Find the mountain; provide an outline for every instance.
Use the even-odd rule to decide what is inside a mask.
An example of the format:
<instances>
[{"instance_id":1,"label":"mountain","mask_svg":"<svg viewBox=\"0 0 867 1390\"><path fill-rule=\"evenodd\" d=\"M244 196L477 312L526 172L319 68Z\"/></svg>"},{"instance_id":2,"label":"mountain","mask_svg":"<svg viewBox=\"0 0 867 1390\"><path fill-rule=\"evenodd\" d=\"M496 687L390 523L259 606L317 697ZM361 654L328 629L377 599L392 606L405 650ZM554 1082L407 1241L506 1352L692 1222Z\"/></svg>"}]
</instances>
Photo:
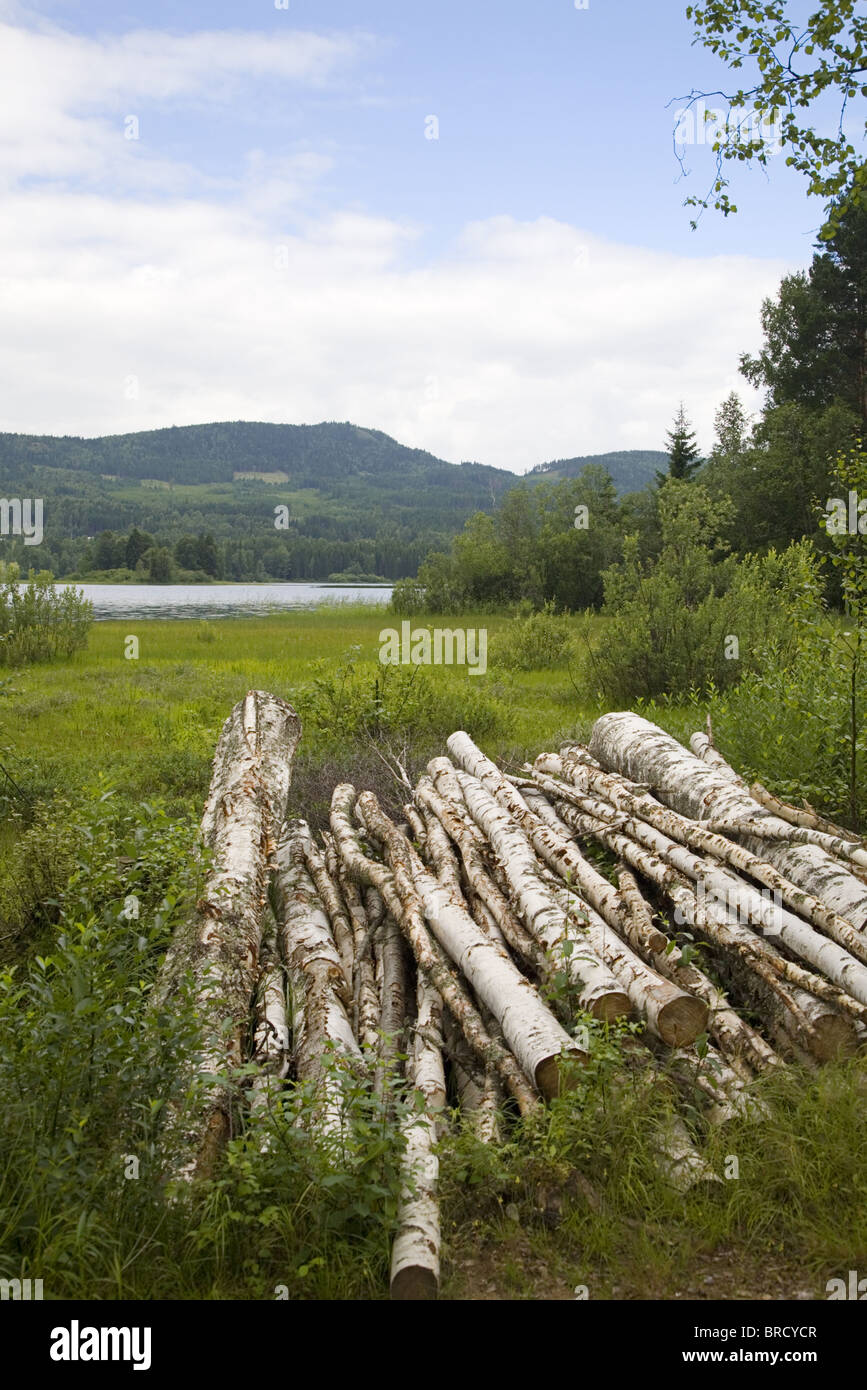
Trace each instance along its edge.
<instances>
[{"instance_id":1,"label":"mountain","mask_svg":"<svg viewBox=\"0 0 867 1390\"><path fill-rule=\"evenodd\" d=\"M129 568L126 539L134 527L143 533L151 549L171 549L181 570L196 569L195 555L209 556L210 574L230 578L322 579L331 573L354 571L394 578L412 574L431 549L445 549L472 513L493 510L506 492L520 481L533 483L574 476L589 461L608 466L620 491L643 485L666 455L637 451L543 464L522 479L508 470L470 462L452 464L425 451L406 447L382 432L343 422L297 425L237 421L169 428L95 438L0 433L0 492L5 497L44 498L46 535L39 551L0 535L0 558L41 565L63 575ZM208 535L218 547L217 562L207 545L198 552L189 539ZM150 572L166 572L165 556ZM133 566L143 544L135 541ZM274 519L282 508L284 525Z\"/></svg>"},{"instance_id":2,"label":"mountain","mask_svg":"<svg viewBox=\"0 0 867 1390\"><path fill-rule=\"evenodd\" d=\"M668 456L666 452L650 450L629 450L557 460L537 465L525 475L528 481L554 481L578 476L587 465L600 465L607 469L619 494L642 490L647 484L654 481L657 470L666 471L668 466Z\"/></svg>"}]
</instances>

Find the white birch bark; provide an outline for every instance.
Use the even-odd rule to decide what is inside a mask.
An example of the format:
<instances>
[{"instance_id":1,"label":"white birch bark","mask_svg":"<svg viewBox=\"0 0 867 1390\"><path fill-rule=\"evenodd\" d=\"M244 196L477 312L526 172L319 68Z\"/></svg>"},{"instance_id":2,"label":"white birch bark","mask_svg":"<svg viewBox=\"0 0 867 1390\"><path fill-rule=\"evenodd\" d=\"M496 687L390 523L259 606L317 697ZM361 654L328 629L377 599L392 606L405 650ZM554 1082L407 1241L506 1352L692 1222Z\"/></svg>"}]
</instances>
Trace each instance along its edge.
<instances>
[{"instance_id":1,"label":"white birch bark","mask_svg":"<svg viewBox=\"0 0 867 1390\"><path fill-rule=\"evenodd\" d=\"M652 910L642 894L636 878L622 862L617 866L617 879L622 896L629 909L629 918L627 924L627 937L634 946L634 935L639 935L642 942L653 953L664 952L670 944L666 935L655 926Z\"/></svg>"},{"instance_id":2,"label":"white birch bark","mask_svg":"<svg viewBox=\"0 0 867 1390\"><path fill-rule=\"evenodd\" d=\"M550 1012L530 982L520 972L502 947L479 930L458 892L445 886L426 868L412 846L383 815L372 793L361 793L357 805L365 823L382 837L398 893L406 901L415 890L434 936L496 1019L508 1046L528 1077L548 1099L558 1094L562 1054L579 1055L580 1050Z\"/></svg>"},{"instance_id":3,"label":"white birch bark","mask_svg":"<svg viewBox=\"0 0 867 1390\"><path fill-rule=\"evenodd\" d=\"M647 962L635 945L632 913L627 909L623 918L624 940L606 928L606 922L589 911L587 917L587 926L592 944L626 989L633 1007L645 1020L652 1034L671 1046L689 1046L707 1027L709 1009L702 999L665 971L658 971L656 960ZM572 834L569 828L542 794L528 788L526 792L527 805L533 814L562 836ZM651 937L664 948L669 940L653 926L646 904L644 906ZM640 897L637 885L632 878L633 891Z\"/></svg>"},{"instance_id":4,"label":"white birch bark","mask_svg":"<svg viewBox=\"0 0 867 1390\"><path fill-rule=\"evenodd\" d=\"M259 1068L251 1086L250 1111L253 1117L267 1112L283 1089L283 1084L289 1069L289 1033L287 1017L284 971L278 959L274 942L265 941L260 952L260 973L256 991L253 1054ZM262 1141L261 1148L263 1152L271 1145L267 1135Z\"/></svg>"},{"instance_id":5,"label":"white birch bark","mask_svg":"<svg viewBox=\"0 0 867 1390\"><path fill-rule=\"evenodd\" d=\"M445 1010L444 1023L444 1036L445 1048L451 1064L459 1104L466 1121L480 1142L498 1144L502 1138L500 1117L504 1096L495 1074L490 1068L484 1070L467 1046L457 1025L449 1012Z\"/></svg>"},{"instance_id":6,"label":"white birch bark","mask_svg":"<svg viewBox=\"0 0 867 1390\"><path fill-rule=\"evenodd\" d=\"M710 767L716 770L728 780L746 790L746 783L717 750L704 732L695 732L690 736L689 745L692 752Z\"/></svg>"},{"instance_id":7,"label":"white birch bark","mask_svg":"<svg viewBox=\"0 0 867 1390\"><path fill-rule=\"evenodd\" d=\"M837 1008L788 983L784 977L790 965L771 942L756 935L708 897L700 905L685 877L658 855L650 851L622 831L622 817L615 828L602 819L581 812L567 802L557 802L556 808L563 819L580 834L592 834L664 891L681 916L681 921L695 929L742 963L765 987L766 1003L779 1014L788 1036L801 1041L821 1061L851 1050L854 1045L854 1023Z\"/></svg>"},{"instance_id":8,"label":"white birch bark","mask_svg":"<svg viewBox=\"0 0 867 1390\"><path fill-rule=\"evenodd\" d=\"M418 1008L411 1062L412 1085L424 1096L424 1108L420 1113L410 1108L405 1124L406 1147L403 1164L404 1186L398 1207L398 1230L392 1249L390 1292L392 1299L404 1301L432 1300L438 1296L440 1269L440 1224L437 1188L439 1165L435 1149L437 1118L445 1105L445 1080L441 1049L442 999L420 971L417 992Z\"/></svg>"},{"instance_id":9,"label":"white birch bark","mask_svg":"<svg viewBox=\"0 0 867 1390\"><path fill-rule=\"evenodd\" d=\"M683 815L700 821L717 820L736 822L765 814L757 802L738 786L694 756L652 723L628 711L603 715L595 724L589 750L606 768L621 772L632 780L653 784L661 800ZM771 861L785 876L821 900L861 930L867 922L867 888L859 879L817 845L764 842L746 833L745 842L754 853ZM765 817L768 829L780 829L784 835L791 827L777 817Z\"/></svg>"},{"instance_id":10,"label":"white birch bark","mask_svg":"<svg viewBox=\"0 0 867 1390\"><path fill-rule=\"evenodd\" d=\"M754 1072L760 1072L779 1064L780 1058L758 1032L733 1009L725 995L695 963L685 961L681 949L659 932L645 914L633 914L630 931L630 942L658 972L705 1001L709 1009L708 1030L736 1072L745 1080L749 1080Z\"/></svg>"},{"instance_id":11,"label":"white birch bark","mask_svg":"<svg viewBox=\"0 0 867 1390\"><path fill-rule=\"evenodd\" d=\"M331 813L332 831L345 872L361 883L376 886L388 910L400 926L418 965L441 995L458 1022L468 1044L484 1063L495 1068L506 1089L517 1101L522 1114L528 1114L538 1107L538 1097L513 1055L486 1026L442 949L429 932L420 900L411 882L403 884L404 898L398 893L392 871L363 853L353 819L356 797L355 789L349 784L341 784L333 791ZM367 793L372 802L368 809L374 816L378 808L376 798Z\"/></svg>"},{"instance_id":12,"label":"white birch bark","mask_svg":"<svg viewBox=\"0 0 867 1390\"><path fill-rule=\"evenodd\" d=\"M507 899L492 877L485 859L486 842L469 816L455 772L446 758L431 761L431 777L420 777L414 794L423 809L436 816L458 849L469 884L495 920L499 930L516 955L542 978L548 968L548 962L543 949L512 910ZM456 795L461 798L459 807L451 798ZM431 778L440 780L436 786Z\"/></svg>"},{"instance_id":13,"label":"white birch bark","mask_svg":"<svg viewBox=\"0 0 867 1390\"><path fill-rule=\"evenodd\" d=\"M386 1076L396 1069L398 1058L403 1049L409 995L411 986L400 928L389 915L385 920L380 934L381 996L380 1033L375 1090L378 1095L382 1093Z\"/></svg>"},{"instance_id":14,"label":"white birch bark","mask_svg":"<svg viewBox=\"0 0 867 1390\"><path fill-rule=\"evenodd\" d=\"M491 843L514 897L515 905L525 924L549 954L549 973L564 970L578 988L580 1007L599 1018L610 1019L629 1012L628 996L610 969L601 961L588 942L587 935L574 922L539 876L539 863L525 834L510 815L478 781L463 772L458 777L465 802L474 820ZM574 897L575 913L583 913L583 905L577 893ZM563 943L572 941L571 954L563 952Z\"/></svg>"},{"instance_id":15,"label":"white birch bark","mask_svg":"<svg viewBox=\"0 0 867 1390\"><path fill-rule=\"evenodd\" d=\"M750 794L763 808L794 826L814 829L846 841L854 841L855 837L852 832L835 824L819 814L811 807L798 808L787 803L773 793L759 782L753 782L749 788ZM857 842L863 846L863 839Z\"/></svg>"},{"instance_id":16,"label":"white birch bark","mask_svg":"<svg viewBox=\"0 0 867 1390\"><path fill-rule=\"evenodd\" d=\"M313 1086L316 1100L312 1128L322 1139L344 1138L346 1127L346 1087L353 1070L363 1061L347 1015L348 991L342 964L331 931L329 919L306 867L304 846L310 831L304 822L289 821L277 851L277 867L274 881L279 943L284 960L303 996L303 1035L296 1050L297 1080Z\"/></svg>"},{"instance_id":17,"label":"white birch bark","mask_svg":"<svg viewBox=\"0 0 867 1390\"><path fill-rule=\"evenodd\" d=\"M657 1163L665 1178L675 1190L684 1194L701 1182L722 1182L719 1177L697 1150L682 1119L673 1113L656 1127L653 1137L657 1155Z\"/></svg>"},{"instance_id":18,"label":"white birch bark","mask_svg":"<svg viewBox=\"0 0 867 1390\"><path fill-rule=\"evenodd\" d=\"M377 1052L380 1042L379 1031L381 1002L376 985L374 964L372 954L372 936L375 926L369 915L358 886L346 875L343 865L338 861L337 874L343 899L348 911L353 934L354 958L352 989L352 1029L365 1052Z\"/></svg>"},{"instance_id":19,"label":"white birch bark","mask_svg":"<svg viewBox=\"0 0 867 1390\"><path fill-rule=\"evenodd\" d=\"M329 918L332 932L344 972L347 989L351 989L354 969L354 935L350 915L341 895L338 883L329 873L325 857L316 845L309 829L301 842L308 871Z\"/></svg>"},{"instance_id":20,"label":"white birch bark","mask_svg":"<svg viewBox=\"0 0 867 1390\"><path fill-rule=\"evenodd\" d=\"M534 778L546 794L572 800L581 808L599 811L598 803L583 800L584 795L594 795L636 819L645 821L670 839L713 858L757 880L777 894L787 907L829 936L863 963L867 962L867 935L820 900L783 876L777 869L745 847L671 810L646 793L635 794L630 785L617 775L589 769L581 763L543 754L534 764ZM569 777L572 785L563 785L560 777Z\"/></svg>"},{"instance_id":21,"label":"white birch bark","mask_svg":"<svg viewBox=\"0 0 867 1390\"><path fill-rule=\"evenodd\" d=\"M705 1113L709 1123L718 1126L741 1117L754 1121L769 1119L768 1107L751 1096L743 1080L714 1047L708 1044L704 1056L700 1058L694 1051L679 1049L672 1053L670 1060L675 1071L680 1072L690 1085L698 1089L710 1103Z\"/></svg>"},{"instance_id":22,"label":"white birch bark","mask_svg":"<svg viewBox=\"0 0 867 1390\"><path fill-rule=\"evenodd\" d=\"M822 936L807 923L780 904L770 902L756 889L733 871L716 866L637 816L625 817L599 799L578 793L578 798L589 813L612 823L616 820L627 834L701 886L705 894L743 922L750 922L772 934L803 960L807 961L835 984L863 1004L867 1003L867 966L837 943ZM551 780L540 774L539 779L543 788L552 789Z\"/></svg>"},{"instance_id":23,"label":"white birch bark","mask_svg":"<svg viewBox=\"0 0 867 1390\"><path fill-rule=\"evenodd\" d=\"M243 1062L251 1002L257 979L270 862L288 799L292 759L302 731L299 717L287 703L263 692L251 691L234 709L224 724L215 753L211 784L202 819L202 840L211 854L211 865L195 915L178 931L163 962L151 997L151 1007L191 1010L201 1021L201 1045L186 1065L179 1092L185 1093L191 1082L198 1081L199 1097L192 1112L183 1112L178 1101L169 1106L167 1126L179 1155L171 1175L182 1181L212 1174L221 1149L232 1132L233 1092L227 1082L204 1079L225 1074Z\"/></svg>"}]
</instances>

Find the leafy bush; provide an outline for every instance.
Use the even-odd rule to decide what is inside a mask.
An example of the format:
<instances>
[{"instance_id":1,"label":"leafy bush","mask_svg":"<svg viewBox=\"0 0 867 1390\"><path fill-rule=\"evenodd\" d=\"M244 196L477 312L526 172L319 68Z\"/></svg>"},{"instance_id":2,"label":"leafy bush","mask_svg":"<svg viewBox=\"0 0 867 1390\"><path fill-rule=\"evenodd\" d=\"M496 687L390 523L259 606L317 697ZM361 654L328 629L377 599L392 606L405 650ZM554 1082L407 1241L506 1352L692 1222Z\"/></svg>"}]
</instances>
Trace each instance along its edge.
<instances>
[{"instance_id":1,"label":"leafy bush","mask_svg":"<svg viewBox=\"0 0 867 1390\"><path fill-rule=\"evenodd\" d=\"M437 685L421 666L373 665L361 662L359 648L351 648L333 674L327 664L322 662L310 692L302 692L296 702L305 727L327 746L346 745L359 738L376 741L391 738L441 739L459 727L471 728L477 738L509 731L513 717L508 706L494 695L476 692L469 677L465 685Z\"/></svg>"},{"instance_id":2,"label":"leafy bush","mask_svg":"<svg viewBox=\"0 0 867 1390\"><path fill-rule=\"evenodd\" d=\"M792 608L806 596L815 604L820 589L817 561L809 541L792 544L785 552L735 559L720 535L731 518L731 502L713 501L699 484L670 481L659 492L663 546L657 561L640 561L636 537L626 539L624 561L605 572L605 611L613 619L595 663L607 696L617 702L658 695L732 687L748 672L760 671L773 650L775 661L785 666L795 657L797 646L791 620Z\"/></svg>"},{"instance_id":3,"label":"leafy bush","mask_svg":"<svg viewBox=\"0 0 867 1390\"><path fill-rule=\"evenodd\" d=\"M92 605L84 599L80 590L73 588L57 589L49 572L30 572L27 582L21 582L18 565L8 565L0 578L0 664L15 666L50 660L58 656L70 656L85 645L92 620Z\"/></svg>"},{"instance_id":4,"label":"leafy bush","mask_svg":"<svg viewBox=\"0 0 867 1390\"><path fill-rule=\"evenodd\" d=\"M542 610L527 617L513 619L508 627L495 643L492 654L495 663L507 668L525 671L554 668L565 663L570 653L572 634L572 626L567 616L557 614L553 604L549 603Z\"/></svg>"}]
</instances>

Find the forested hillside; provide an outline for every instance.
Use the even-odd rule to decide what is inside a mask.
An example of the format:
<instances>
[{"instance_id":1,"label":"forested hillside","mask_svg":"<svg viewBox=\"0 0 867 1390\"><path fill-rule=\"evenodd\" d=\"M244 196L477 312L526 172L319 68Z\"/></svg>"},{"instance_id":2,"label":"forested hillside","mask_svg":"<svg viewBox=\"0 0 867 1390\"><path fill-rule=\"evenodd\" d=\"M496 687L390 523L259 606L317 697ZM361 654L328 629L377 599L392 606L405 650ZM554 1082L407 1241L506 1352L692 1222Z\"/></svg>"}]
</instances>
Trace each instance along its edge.
<instances>
[{"instance_id":1,"label":"forested hillside","mask_svg":"<svg viewBox=\"0 0 867 1390\"><path fill-rule=\"evenodd\" d=\"M587 466L600 466L607 470L618 494L641 490L654 480L656 471L667 466L668 457L664 452L656 450L626 450L551 461L537 465L526 474L528 481L533 482L538 480L553 481L578 477Z\"/></svg>"},{"instance_id":2,"label":"forested hillside","mask_svg":"<svg viewBox=\"0 0 867 1390\"><path fill-rule=\"evenodd\" d=\"M93 439L0 434L0 486L6 496L39 497L45 500L45 537L38 553L7 537L8 557L28 566L37 562L60 576L113 573L119 579L137 576L157 583L179 578L272 579L325 579L334 573L377 575L391 580L414 574L427 553L447 545L474 512L492 512L518 480L510 471L468 461L455 465L426 452L405 447L384 433L345 423L300 425L230 422L166 429ZM598 455L602 465L610 457L613 477L627 478L621 463L633 455ZM663 455L636 452L636 459L664 459Z\"/></svg>"}]
</instances>

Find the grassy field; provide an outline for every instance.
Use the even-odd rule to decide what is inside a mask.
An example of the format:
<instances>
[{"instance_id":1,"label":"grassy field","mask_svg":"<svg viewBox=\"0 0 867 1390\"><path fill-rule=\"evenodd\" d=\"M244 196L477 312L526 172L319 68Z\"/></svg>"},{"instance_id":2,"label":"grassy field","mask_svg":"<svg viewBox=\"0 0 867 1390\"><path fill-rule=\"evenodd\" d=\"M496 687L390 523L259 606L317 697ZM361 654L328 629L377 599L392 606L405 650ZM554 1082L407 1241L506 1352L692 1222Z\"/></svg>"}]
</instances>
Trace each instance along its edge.
<instances>
[{"instance_id":1,"label":"grassy field","mask_svg":"<svg viewBox=\"0 0 867 1390\"><path fill-rule=\"evenodd\" d=\"M296 704L305 725L290 809L321 823L333 784L346 778L377 789L392 806L403 798L371 744L401 755L414 775L454 728L465 727L490 754L517 762L567 737L586 736L600 708L586 641L605 641L600 619L575 619L576 655L571 666L520 672L500 665L496 650L510 619L480 615L461 622L490 632L489 673L474 678L461 669L385 670L378 664L379 632L400 620L366 607L212 622L113 622L94 625L87 650L69 662L0 676L0 759L13 781L0 786L0 959L17 967L0 981L0 1052L6 1048L0 1150L0 1273L44 1276L56 1297L272 1297L275 1284L287 1284L291 1297L380 1298L387 1287L389 1182L368 1154L354 1156L342 1186L326 1188L309 1155L299 1151L262 1162L238 1144L224 1176L194 1209L165 1210L155 1186L115 1183L109 1161L117 1117L92 1077L125 1074L142 1005L129 1005L129 1034L82 1030L81 1009L105 1019L118 997L139 999L169 934L196 892L186 873L217 734L232 705L250 688L268 689ZM794 1068L759 1085L769 1110L766 1123L695 1129L697 1142L718 1172L736 1156L739 1176L679 1198L661 1180L646 1136L654 1102L641 1090L611 1086L622 1064L616 1039L608 1037L578 1092L553 1104L538 1123L507 1126L504 1148L490 1151L457 1132L443 1142L444 1295L459 1298L571 1299L583 1285L591 1298L825 1297L825 1280L867 1265L867 1079L862 1061L833 1064L815 1074ZM116 919L131 872L154 933L131 962ZM680 737L703 724L704 709L696 702L651 711ZM55 984L33 963L39 952L54 961ZM124 656L133 635L140 643L137 661ZM25 995L13 992L30 968Z\"/></svg>"},{"instance_id":2,"label":"grassy field","mask_svg":"<svg viewBox=\"0 0 867 1390\"><path fill-rule=\"evenodd\" d=\"M335 750L337 740L327 712L314 701L314 681L344 666L354 652L371 681L385 674L378 664L380 630L400 623L384 608L333 606L306 612L227 620L103 622L93 626L87 650L67 662L5 674L0 681L0 753L16 781L33 792L73 786L112 785L130 796L204 797L218 731L233 705L251 688L266 689L296 704L305 722L303 753L314 758ZM463 714L472 729L474 709L485 708L483 724L493 733L485 748L496 755L518 755L550 746L556 738L585 730L598 708L589 694L581 705L567 670L512 673L490 663L487 675L472 677L463 668L426 667L422 678L443 713ZM508 618L468 614L462 625L487 628L492 648ZM138 639L138 659L125 657L130 636ZM363 748L363 740L343 750L347 763ZM447 618L425 620L427 626L455 624Z\"/></svg>"}]
</instances>

